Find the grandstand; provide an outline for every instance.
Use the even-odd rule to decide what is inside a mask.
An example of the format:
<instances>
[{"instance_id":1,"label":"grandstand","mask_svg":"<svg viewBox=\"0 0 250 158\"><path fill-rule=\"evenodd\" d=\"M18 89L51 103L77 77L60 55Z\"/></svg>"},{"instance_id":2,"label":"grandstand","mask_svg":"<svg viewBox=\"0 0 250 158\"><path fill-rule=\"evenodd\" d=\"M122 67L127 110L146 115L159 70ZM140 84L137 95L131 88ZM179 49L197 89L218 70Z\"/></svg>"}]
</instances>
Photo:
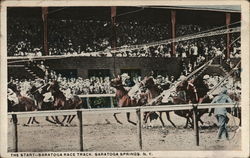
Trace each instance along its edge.
<instances>
[{"instance_id":1,"label":"grandstand","mask_svg":"<svg viewBox=\"0 0 250 158\"><path fill-rule=\"evenodd\" d=\"M30 66L27 61L35 56L38 64L42 59L45 65L51 68L55 71L69 77L72 75L76 77L89 78L91 74L98 74L112 77L112 75L123 73L128 73L134 76L144 76L153 71L158 72L154 75L166 75L178 78L184 69L188 68L190 62L193 70L198 63L196 60L199 55L208 60L217 49L224 50L225 59L229 59L235 63L240 59L240 46L239 33L227 33L220 35L168 43L147 47L148 44L160 41L211 30L232 28L240 26L240 10L238 6L228 6L224 8L208 7L179 6L157 7L145 6L141 7L53 7L45 8L33 7L29 8L21 7L9 7L7 20L8 32L8 54L9 58L8 68L9 76L16 78L42 78L43 74L39 69L34 66ZM219 71L224 72L229 63L228 61L222 63L223 67L219 68ZM138 45L145 46L139 50L130 50L129 47ZM123 51L118 52L114 55L111 50L114 50L121 47ZM47 59L48 56L56 58L51 59ZM193 55L193 50L198 53Z\"/></svg>"}]
</instances>

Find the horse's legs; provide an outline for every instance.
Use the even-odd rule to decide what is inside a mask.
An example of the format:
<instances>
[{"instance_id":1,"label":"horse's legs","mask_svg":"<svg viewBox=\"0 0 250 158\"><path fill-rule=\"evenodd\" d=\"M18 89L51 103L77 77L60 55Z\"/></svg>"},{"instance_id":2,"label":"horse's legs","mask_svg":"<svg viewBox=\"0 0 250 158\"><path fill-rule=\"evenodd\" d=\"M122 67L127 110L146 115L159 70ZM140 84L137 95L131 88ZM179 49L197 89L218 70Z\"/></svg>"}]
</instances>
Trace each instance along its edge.
<instances>
[{"instance_id":1,"label":"horse's legs","mask_svg":"<svg viewBox=\"0 0 250 158\"><path fill-rule=\"evenodd\" d=\"M130 120L130 113L128 112L126 113L127 117L127 121L132 124L135 125L136 125L136 123Z\"/></svg>"},{"instance_id":2,"label":"horse's legs","mask_svg":"<svg viewBox=\"0 0 250 158\"><path fill-rule=\"evenodd\" d=\"M166 116L168 121L176 128L176 126L172 121L170 118L169 112L166 112Z\"/></svg>"},{"instance_id":3,"label":"horse's legs","mask_svg":"<svg viewBox=\"0 0 250 158\"><path fill-rule=\"evenodd\" d=\"M57 124L59 124L63 126L63 123L61 122L60 121L58 117L59 116L52 117L54 116L51 116L52 118L56 123ZM64 116L65 116L65 115L64 114Z\"/></svg>"},{"instance_id":4,"label":"horse's legs","mask_svg":"<svg viewBox=\"0 0 250 158\"><path fill-rule=\"evenodd\" d=\"M68 116L70 119L70 115L63 115L64 118L63 119L61 122L62 124L66 119Z\"/></svg>"},{"instance_id":5,"label":"horse's legs","mask_svg":"<svg viewBox=\"0 0 250 158\"><path fill-rule=\"evenodd\" d=\"M29 117L29 121L28 119L27 125L31 125L30 124L32 121L31 122L32 118L33 117Z\"/></svg>"},{"instance_id":6,"label":"horse's legs","mask_svg":"<svg viewBox=\"0 0 250 158\"><path fill-rule=\"evenodd\" d=\"M149 116L149 114L148 116L149 112L145 112L144 114L144 118L143 119L145 124L146 124Z\"/></svg>"},{"instance_id":7,"label":"horse's legs","mask_svg":"<svg viewBox=\"0 0 250 158\"><path fill-rule=\"evenodd\" d=\"M48 115L47 117L46 115L46 121L50 122L51 123L56 124L56 122L50 120Z\"/></svg>"},{"instance_id":8,"label":"horse's legs","mask_svg":"<svg viewBox=\"0 0 250 158\"><path fill-rule=\"evenodd\" d=\"M159 118L163 127L165 127L165 125L162 119L162 112L159 112Z\"/></svg>"},{"instance_id":9,"label":"horse's legs","mask_svg":"<svg viewBox=\"0 0 250 158\"><path fill-rule=\"evenodd\" d=\"M41 124L34 118L36 117L33 117L32 124L35 122L37 124Z\"/></svg>"},{"instance_id":10,"label":"horse's legs","mask_svg":"<svg viewBox=\"0 0 250 158\"><path fill-rule=\"evenodd\" d=\"M67 115L67 119L66 123L68 123L70 120L72 115Z\"/></svg>"},{"instance_id":11,"label":"horse's legs","mask_svg":"<svg viewBox=\"0 0 250 158\"><path fill-rule=\"evenodd\" d=\"M121 124L123 123L118 120L116 115L119 113L114 113L113 115L116 120L119 124Z\"/></svg>"},{"instance_id":12,"label":"horse's legs","mask_svg":"<svg viewBox=\"0 0 250 158\"><path fill-rule=\"evenodd\" d=\"M145 112L144 114L144 118L143 119L145 124L146 124L149 117L150 112L149 114L149 112Z\"/></svg>"},{"instance_id":13,"label":"horse's legs","mask_svg":"<svg viewBox=\"0 0 250 158\"><path fill-rule=\"evenodd\" d=\"M186 123L184 127L185 128L189 127L188 126L189 120L190 122L189 117L186 117Z\"/></svg>"},{"instance_id":14,"label":"horse's legs","mask_svg":"<svg viewBox=\"0 0 250 158\"><path fill-rule=\"evenodd\" d=\"M72 115L71 119L69 120L68 121L69 124L72 122L76 115Z\"/></svg>"},{"instance_id":15,"label":"horse's legs","mask_svg":"<svg viewBox=\"0 0 250 158\"><path fill-rule=\"evenodd\" d=\"M201 116L209 111L207 110L203 109L205 110L199 110L198 112L197 119L200 123L201 121L202 126L204 123L201 119Z\"/></svg>"},{"instance_id":16,"label":"horse's legs","mask_svg":"<svg viewBox=\"0 0 250 158\"><path fill-rule=\"evenodd\" d=\"M56 123L56 118L53 116L51 116L52 120Z\"/></svg>"}]
</instances>

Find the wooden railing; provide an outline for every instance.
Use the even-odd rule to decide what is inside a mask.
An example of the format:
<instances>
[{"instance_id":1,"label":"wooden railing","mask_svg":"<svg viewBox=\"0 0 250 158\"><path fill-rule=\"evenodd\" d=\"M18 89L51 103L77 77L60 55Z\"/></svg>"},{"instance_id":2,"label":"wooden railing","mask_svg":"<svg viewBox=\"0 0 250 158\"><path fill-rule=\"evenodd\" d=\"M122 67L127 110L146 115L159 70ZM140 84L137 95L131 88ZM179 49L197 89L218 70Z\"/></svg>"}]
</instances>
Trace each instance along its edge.
<instances>
[{"instance_id":1,"label":"wooden railing","mask_svg":"<svg viewBox=\"0 0 250 158\"><path fill-rule=\"evenodd\" d=\"M82 109L64 110L42 111L19 112L10 112L8 113L8 117L13 119L13 125L14 131L13 137L15 145L14 147L14 151L17 152L18 150L18 133L17 122L18 118L25 117L30 117L49 116L70 115L77 115L79 124L79 149L80 151L84 151L83 144L84 140L83 131L83 118L85 113L107 113L128 112L136 112L137 116L137 129L138 145L141 150L142 150L142 134L141 117L143 113L143 112L156 111L163 111L184 110L193 110L195 138L196 144L198 147L199 143L199 131L197 117L197 109L217 108L218 107L235 107L235 104L230 103L232 104L202 104L196 105L188 104L172 105L150 106L131 107L119 108L113 108L91 109ZM88 97L98 97L95 95L88 95Z\"/></svg>"}]
</instances>

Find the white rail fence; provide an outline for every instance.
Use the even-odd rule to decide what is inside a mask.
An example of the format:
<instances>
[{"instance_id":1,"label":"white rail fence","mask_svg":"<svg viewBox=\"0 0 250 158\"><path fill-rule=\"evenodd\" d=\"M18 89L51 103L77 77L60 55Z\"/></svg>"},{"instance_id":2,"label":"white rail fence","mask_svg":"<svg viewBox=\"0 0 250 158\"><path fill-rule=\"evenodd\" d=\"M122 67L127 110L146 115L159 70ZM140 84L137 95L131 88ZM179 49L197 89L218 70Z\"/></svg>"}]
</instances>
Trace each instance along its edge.
<instances>
[{"instance_id":1,"label":"white rail fence","mask_svg":"<svg viewBox=\"0 0 250 158\"><path fill-rule=\"evenodd\" d=\"M197 109L203 109L221 107L235 107L235 104L231 104L225 103L227 104L201 104L197 105L189 104L171 105L151 106L129 107L122 108L118 108L86 109L82 109L64 110L42 111L19 112L9 112L8 115L9 118L13 118L13 132L14 130L13 139L15 144L14 149L15 152L18 152L18 129L17 122L18 118L25 117L29 117L50 116L71 115L77 115L78 119L79 129L79 149L80 151L84 151L83 145L84 141L83 128L83 120L84 114L89 113L107 113L128 112L135 112L137 115L137 133L138 145L141 151L142 149L142 124L141 119L143 112L156 111L163 111L184 110L193 110L195 139L197 147L198 145L199 147L199 131L197 117Z\"/></svg>"}]
</instances>

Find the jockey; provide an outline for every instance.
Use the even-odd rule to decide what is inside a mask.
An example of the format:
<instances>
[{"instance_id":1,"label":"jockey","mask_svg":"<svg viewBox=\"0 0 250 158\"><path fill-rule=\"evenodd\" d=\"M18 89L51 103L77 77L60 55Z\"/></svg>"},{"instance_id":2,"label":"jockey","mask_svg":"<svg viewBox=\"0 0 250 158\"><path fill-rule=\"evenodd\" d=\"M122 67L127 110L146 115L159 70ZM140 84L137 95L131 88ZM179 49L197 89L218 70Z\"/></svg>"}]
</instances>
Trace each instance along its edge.
<instances>
[{"instance_id":1,"label":"jockey","mask_svg":"<svg viewBox=\"0 0 250 158\"><path fill-rule=\"evenodd\" d=\"M204 75L203 78L198 78L196 79L198 80L194 81L194 85L196 86L197 93L198 99L199 97L198 102L201 103L203 102L203 99L202 98L207 95L208 91L209 93L208 79L210 78L209 75Z\"/></svg>"},{"instance_id":2,"label":"jockey","mask_svg":"<svg viewBox=\"0 0 250 158\"><path fill-rule=\"evenodd\" d=\"M14 91L12 89L8 88L7 93L7 98L15 104L12 105L15 105L19 103L18 97L17 96L15 92L14 94Z\"/></svg>"},{"instance_id":3,"label":"jockey","mask_svg":"<svg viewBox=\"0 0 250 158\"><path fill-rule=\"evenodd\" d=\"M72 94L71 89L65 85L65 86L62 87L61 90L65 96L67 101L71 99L73 97Z\"/></svg>"},{"instance_id":4,"label":"jockey","mask_svg":"<svg viewBox=\"0 0 250 158\"><path fill-rule=\"evenodd\" d=\"M183 76L180 76L179 80L181 81L180 85L178 87L180 91L178 94L179 96L189 103L197 103L198 101L198 97L196 87L193 83L193 80L191 80L187 81L185 76L181 75Z\"/></svg>"}]
</instances>

